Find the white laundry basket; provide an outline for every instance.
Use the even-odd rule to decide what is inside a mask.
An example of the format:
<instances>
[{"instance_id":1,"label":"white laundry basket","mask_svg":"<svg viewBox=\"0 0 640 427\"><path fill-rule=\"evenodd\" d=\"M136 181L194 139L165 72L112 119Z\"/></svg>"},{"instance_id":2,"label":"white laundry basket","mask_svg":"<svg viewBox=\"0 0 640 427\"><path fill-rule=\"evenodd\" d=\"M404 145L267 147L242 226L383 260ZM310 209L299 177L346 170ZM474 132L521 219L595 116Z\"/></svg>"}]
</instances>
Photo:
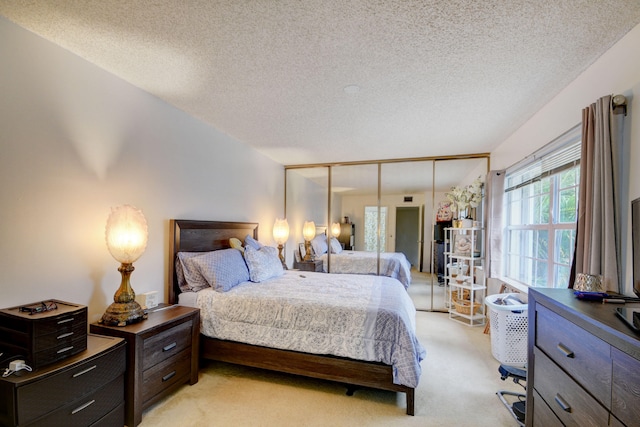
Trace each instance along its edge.
<instances>
[{"instance_id":1,"label":"white laundry basket","mask_svg":"<svg viewBox=\"0 0 640 427\"><path fill-rule=\"evenodd\" d=\"M528 305L521 294L513 293L486 296L485 302L489 309L492 356L502 364L519 367L524 367L527 363L528 315Z\"/></svg>"}]
</instances>

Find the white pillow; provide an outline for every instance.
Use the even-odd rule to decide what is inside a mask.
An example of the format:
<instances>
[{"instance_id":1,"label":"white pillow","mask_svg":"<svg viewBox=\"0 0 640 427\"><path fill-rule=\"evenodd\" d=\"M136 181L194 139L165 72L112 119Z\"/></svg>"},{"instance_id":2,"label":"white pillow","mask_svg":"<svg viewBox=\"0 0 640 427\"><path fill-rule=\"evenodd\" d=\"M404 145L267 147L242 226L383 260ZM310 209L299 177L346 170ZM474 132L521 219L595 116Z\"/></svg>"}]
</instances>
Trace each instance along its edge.
<instances>
[{"instance_id":1,"label":"white pillow","mask_svg":"<svg viewBox=\"0 0 640 427\"><path fill-rule=\"evenodd\" d=\"M259 250L251 246L246 246L244 253L246 263L248 267L250 279L253 282L261 282L271 278L278 277L284 274L284 270L281 262L278 256L278 252L276 248L267 246L262 246Z\"/></svg>"},{"instance_id":2,"label":"white pillow","mask_svg":"<svg viewBox=\"0 0 640 427\"><path fill-rule=\"evenodd\" d=\"M331 253L333 253L337 254L341 252L342 252L343 249L341 244L340 243L337 238L333 237L332 236L330 241L331 249Z\"/></svg>"},{"instance_id":3,"label":"white pillow","mask_svg":"<svg viewBox=\"0 0 640 427\"><path fill-rule=\"evenodd\" d=\"M209 287L207 280L202 275L198 267L193 261L194 258L203 254L202 252L178 252L175 264L177 278L179 287L182 292L196 292L202 289Z\"/></svg>"},{"instance_id":4,"label":"white pillow","mask_svg":"<svg viewBox=\"0 0 640 427\"><path fill-rule=\"evenodd\" d=\"M249 271L243 257L241 252L235 249L229 248L205 253L199 256L191 258L192 262L197 266L201 274L206 280L209 285L216 291L225 292L229 290L240 283L245 282L249 280Z\"/></svg>"},{"instance_id":5,"label":"white pillow","mask_svg":"<svg viewBox=\"0 0 640 427\"><path fill-rule=\"evenodd\" d=\"M316 256L320 256L327 252L328 250L328 246L326 240L326 235L322 234L317 236L310 242Z\"/></svg>"},{"instance_id":6,"label":"white pillow","mask_svg":"<svg viewBox=\"0 0 640 427\"><path fill-rule=\"evenodd\" d=\"M244 242L245 244L245 248L249 246L251 246L255 249L259 250L263 245L258 241L253 238L252 236L248 235L247 235Z\"/></svg>"}]
</instances>

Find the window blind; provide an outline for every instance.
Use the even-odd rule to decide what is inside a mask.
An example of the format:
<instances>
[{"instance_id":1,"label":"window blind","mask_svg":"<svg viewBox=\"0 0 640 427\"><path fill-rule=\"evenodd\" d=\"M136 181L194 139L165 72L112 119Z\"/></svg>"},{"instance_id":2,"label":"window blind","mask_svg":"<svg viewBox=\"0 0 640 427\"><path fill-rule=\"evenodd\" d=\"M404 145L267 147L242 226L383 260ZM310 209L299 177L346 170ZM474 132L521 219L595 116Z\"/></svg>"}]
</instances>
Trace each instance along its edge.
<instances>
[{"instance_id":1,"label":"window blind","mask_svg":"<svg viewBox=\"0 0 640 427\"><path fill-rule=\"evenodd\" d=\"M521 162L507 169L506 174L505 192L512 191L580 164L581 150L581 143L580 126L577 126L566 133L529 157Z\"/></svg>"}]
</instances>

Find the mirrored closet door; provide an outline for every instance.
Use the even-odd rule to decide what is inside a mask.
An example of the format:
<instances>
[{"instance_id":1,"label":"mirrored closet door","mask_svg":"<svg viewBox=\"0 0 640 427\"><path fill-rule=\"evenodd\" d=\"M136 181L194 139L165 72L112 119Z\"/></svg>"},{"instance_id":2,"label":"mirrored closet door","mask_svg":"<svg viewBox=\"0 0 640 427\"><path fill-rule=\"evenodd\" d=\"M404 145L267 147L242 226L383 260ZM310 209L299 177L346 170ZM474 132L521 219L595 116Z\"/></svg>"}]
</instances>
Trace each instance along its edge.
<instances>
[{"instance_id":1,"label":"mirrored closet door","mask_svg":"<svg viewBox=\"0 0 640 427\"><path fill-rule=\"evenodd\" d=\"M332 235L338 240L343 250L365 251L377 258L377 271L380 275L380 256L386 252L402 252L410 262L412 279L408 290L418 310L446 311L446 300L443 277L446 271L444 260L445 248L442 229L452 223L439 221L437 214L439 206L447 200L446 194L452 187L467 185L480 175L483 179L489 168L488 154L458 157L411 159L341 164L307 165L286 167L286 215L291 229L286 251L288 265L292 266L300 246L305 244L302 229L305 221L314 221L319 233L324 233L329 245ZM325 258L325 269L332 272L330 249ZM338 271L337 257L333 271ZM481 222L481 209L476 214Z\"/></svg>"}]
</instances>

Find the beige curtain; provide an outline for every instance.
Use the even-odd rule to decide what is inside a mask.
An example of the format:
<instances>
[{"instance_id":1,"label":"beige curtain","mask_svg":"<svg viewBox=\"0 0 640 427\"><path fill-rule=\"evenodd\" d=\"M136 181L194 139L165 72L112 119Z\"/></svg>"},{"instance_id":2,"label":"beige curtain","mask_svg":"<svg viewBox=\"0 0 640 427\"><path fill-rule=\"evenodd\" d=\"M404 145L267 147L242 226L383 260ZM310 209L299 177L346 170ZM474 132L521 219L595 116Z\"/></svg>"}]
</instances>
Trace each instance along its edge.
<instances>
[{"instance_id":1,"label":"beige curtain","mask_svg":"<svg viewBox=\"0 0 640 427\"><path fill-rule=\"evenodd\" d=\"M582 111L582 143L576 247L570 287L573 286L575 273L585 273L602 275L607 290L620 292L619 224L617 210L619 185L617 177L619 172L618 158L619 146L622 142L615 129L611 96L604 96Z\"/></svg>"}]
</instances>

